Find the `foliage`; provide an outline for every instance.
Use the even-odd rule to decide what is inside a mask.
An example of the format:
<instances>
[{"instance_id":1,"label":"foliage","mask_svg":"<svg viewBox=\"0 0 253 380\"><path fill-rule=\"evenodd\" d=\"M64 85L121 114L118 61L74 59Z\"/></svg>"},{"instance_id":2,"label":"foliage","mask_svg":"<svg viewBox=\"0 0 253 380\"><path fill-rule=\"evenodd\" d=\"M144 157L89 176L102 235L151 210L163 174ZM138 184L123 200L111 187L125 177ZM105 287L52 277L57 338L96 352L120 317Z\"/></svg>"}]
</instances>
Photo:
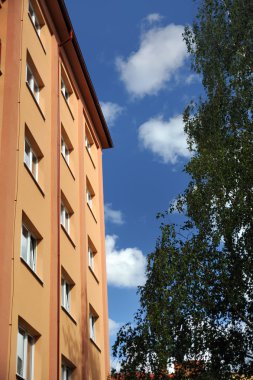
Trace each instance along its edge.
<instances>
[{"instance_id":1,"label":"foliage","mask_svg":"<svg viewBox=\"0 0 253 380\"><path fill-rule=\"evenodd\" d=\"M253 375L253 173L253 0L201 0L194 25L185 29L184 38L192 58L192 68L202 77L205 97L199 99L197 104L191 103L185 111L184 118L189 147L193 154L184 170L192 177L183 194L178 197L177 205L170 208L185 214L185 222L180 226L165 223L161 224L161 236L158 240L155 251L148 256L146 284L139 289L140 299L140 308L135 317L134 325L127 324L121 328L114 346L114 354L120 358L125 379L150 379L151 372L155 379L166 379L169 361L177 363L177 370L173 378L209 380L240 378L242 374Z\"/></svg>"}]
</instances>

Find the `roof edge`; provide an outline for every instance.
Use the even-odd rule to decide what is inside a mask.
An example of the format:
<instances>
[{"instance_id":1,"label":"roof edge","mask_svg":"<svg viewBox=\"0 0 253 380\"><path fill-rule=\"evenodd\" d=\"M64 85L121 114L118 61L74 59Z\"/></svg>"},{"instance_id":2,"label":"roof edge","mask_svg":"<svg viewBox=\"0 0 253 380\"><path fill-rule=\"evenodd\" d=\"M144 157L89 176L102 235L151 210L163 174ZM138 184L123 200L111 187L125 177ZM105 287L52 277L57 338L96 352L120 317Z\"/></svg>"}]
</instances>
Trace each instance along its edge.
<instances>
[{"instance_id":1,"label":"roof edge","mask_svg":"<svg viewBox=\"0 0 253 380\"><path fill-rule=\"evenodd\" d=\"M108 147L111 148L113 147L113 144L111 136L104 116L94 87L87 68L83 55L76 36L74 30L68 11L66 6L64 0L58 0L58 3L62 12L68 31L73 33L72 42L80 63L83 72L91 94L93 100L100 119L109 145Z\"/></svg>"}]
</instances>

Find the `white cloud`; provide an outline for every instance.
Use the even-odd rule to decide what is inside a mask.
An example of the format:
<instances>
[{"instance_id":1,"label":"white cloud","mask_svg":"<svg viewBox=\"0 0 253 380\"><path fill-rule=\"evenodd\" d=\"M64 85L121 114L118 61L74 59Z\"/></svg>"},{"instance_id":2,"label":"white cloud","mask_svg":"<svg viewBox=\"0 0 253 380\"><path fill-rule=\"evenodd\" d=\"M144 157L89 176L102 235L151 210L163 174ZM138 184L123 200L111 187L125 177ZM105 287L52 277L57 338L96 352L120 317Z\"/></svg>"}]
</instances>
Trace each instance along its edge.
<instances>
[{"instance_id":1,"label":"white cloud","mask_svg":"<svg viewBox=\"0 0 253 380\"><path fill-rule=\"evenodd\" d=\"M136 96L141 97L148 95L155 94L166 85L183 65L187 54L186 46L182 36L184 29L183 25L177 25L171 24L164 27L154 27L142 33L140 43L139 49L131 53L129 57L125 59L119 56L116 60L116 66L120 74L120 78L124 83L128 92ZM154 18L158 17L150 15Z\"/></svg>"},{"instance_id":2,"label":"white cloud","mask_svg":"<svg viewBox=\"0 0 253 380\"><path fill-rule=\"evenodd\" d=\"M106 247L107 269L107 273L108 283L111 285L121 287L136 287L145 283L145 275L146 259L141 250L137 248L133 248L117 249L116 246L117 235L106 235Z\"/></svg>"},{"instance_id":3,"label":"white cloud","mask_svg":"<svg viewBox=\"0 0 253 380\"><path fill-rule=\"evenodd\" d=\"M112 223L119 225L122 225L124 222L122 212L119 210L113 210L111 204L107 203L104 207L105 215L105 220Z\"/></svg>"},{"instance_id":4,"label":"white cloud","mask_svg":"<svg viewBox=\"0 0 253 380\"><path fill-rule=\"evenodd\" d=\"M117 333L122 325L122 323L117 322L109 318L109 328L110 336L116 336Z\"/></svg>"},{"instance_id":5,"label":"white cloud","mask_svg":"<svg viewBox=\"0 0 253 380\"><path fill-rule=\"evenodd\" d=\"M188 75L185 81L187 85L188 83L189 85L193 83L201 82L201 78L200 75L194 74L195 73Z\"/></svg>"},{"instance_id":6,"label":"white cloud","mask_svg":"<svg viewBox=\"0 0 253 380\"><path fill-rule=\"evenodd\" d=\"M143 147L162 159L162 162L175 164L178 160L179 157L184 158L190 157L190 153L187 147L186 136L184 132L184 125L183 120L181 115L173 117L167 121L166 121L161 117L152 118L140 126L138 132L139 141Z\"/></svg>"},{"instance_id":7,"label":"white cloud","mask_svg":"<svg viewBox=\"0 0 253 380\"><path fill-rule=\"evenodd\" d=\"M159 13L151 13L153 14L149 14L144 20L148 22L150 24L156 23L162 20L163 19L163 15L162 17Z\"/></svg>"},{"instance_id":8,"label":"white cloud","mask_svg":"<svg viewBox=\"0 0 253 380\"><path fill-rule=\"evenodd\" d=\"M123 110L123 107L122 107L115 103L109 102L100 102L101 107L105 118L107 122L110 126L112 126L114 125L117 118L119 117Z\"/></svg>"}]
</instances>

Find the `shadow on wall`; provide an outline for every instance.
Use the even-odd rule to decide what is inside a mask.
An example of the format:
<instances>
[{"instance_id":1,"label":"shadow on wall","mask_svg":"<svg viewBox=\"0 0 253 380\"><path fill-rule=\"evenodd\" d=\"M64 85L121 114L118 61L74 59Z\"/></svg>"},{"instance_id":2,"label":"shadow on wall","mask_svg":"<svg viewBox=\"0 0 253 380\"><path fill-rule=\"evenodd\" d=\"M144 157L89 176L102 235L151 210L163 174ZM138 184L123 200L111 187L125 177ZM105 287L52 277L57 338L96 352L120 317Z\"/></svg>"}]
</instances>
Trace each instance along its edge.
<instances>
[{"instance_id":1,"label":"shadow on wall","mask_svg":"<svg viewBox=\"0 0 253 380\"><path fill-rule=\"evenodd\" d=\"M71 361L76 365L76 369L71 377L72 380L107 380L107 378L102 378L101 374L100 361L101 354L98 349L90 340L89 336L89 332L87 324L85 322L84 331L85 337L84 342L82 341L78 342L75 335L72 333L72 329L68 328L67 325L63 325L62 332L62 336L65 343L67 352L69 352ZM77 325L81 331L81 321L79 318ZM82 363L82 368L81 366L77 363ZM79 344L82 345L81 350Z\"/></svg>"}]
</instances>

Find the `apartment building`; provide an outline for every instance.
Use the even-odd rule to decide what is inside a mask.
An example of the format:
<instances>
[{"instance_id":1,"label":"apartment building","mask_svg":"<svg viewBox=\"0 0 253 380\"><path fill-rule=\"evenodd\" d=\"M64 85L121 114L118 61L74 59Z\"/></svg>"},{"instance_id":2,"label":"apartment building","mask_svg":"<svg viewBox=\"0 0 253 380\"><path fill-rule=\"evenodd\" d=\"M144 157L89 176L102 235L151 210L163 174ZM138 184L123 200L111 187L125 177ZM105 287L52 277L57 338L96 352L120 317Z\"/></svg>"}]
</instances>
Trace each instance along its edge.
<instances>
[{"instance_id":1,"label":"apartment building","mask_svg":"<svg viewBox=\"0 0 253 380\"><path fill-rule=\"evenodd\" d=\"M63 0L0 0L0 203L1 207L0 234L0 380L24 379L29 380L80 380L105 380L109 372L108 321L105 258L102 173L102 149L112 148L112 141Z\"/></svg>"}]
</instances>

